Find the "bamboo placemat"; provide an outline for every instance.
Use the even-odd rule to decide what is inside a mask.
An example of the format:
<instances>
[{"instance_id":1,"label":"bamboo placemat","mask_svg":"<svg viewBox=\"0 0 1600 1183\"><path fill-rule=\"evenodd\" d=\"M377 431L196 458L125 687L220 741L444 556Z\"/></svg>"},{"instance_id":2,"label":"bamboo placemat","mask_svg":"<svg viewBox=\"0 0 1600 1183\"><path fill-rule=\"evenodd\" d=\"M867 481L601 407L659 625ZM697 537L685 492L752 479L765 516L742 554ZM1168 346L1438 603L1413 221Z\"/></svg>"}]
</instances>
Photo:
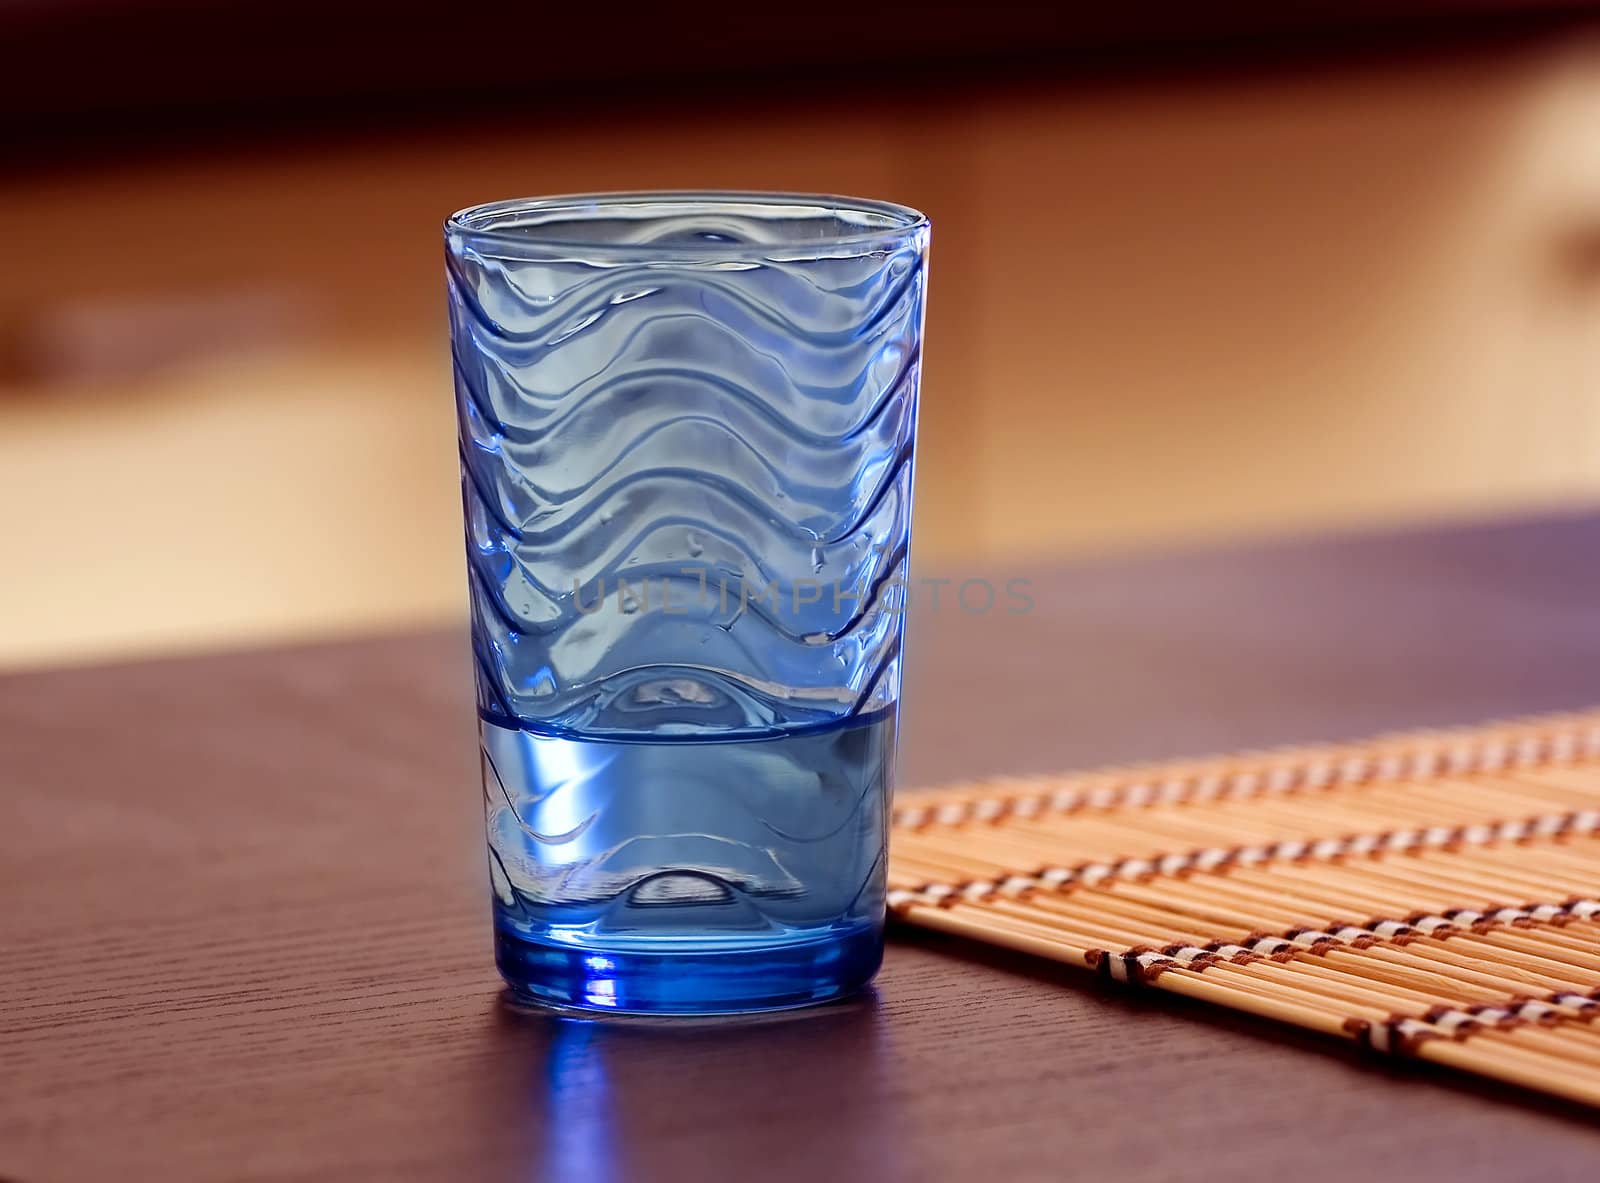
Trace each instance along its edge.
<instances>
[{"instance_id":1,"label":"bamboo placemat","mask_svg":"<svg viewBox=\"0 0 1600 1183\"><path fill-rule=\"evenodd\" d=\"M1600 863L1600 709L1458 730L1058 777L1004 778L900 797L895 808L889 879L891 912L906 921L1096 970L1116 981L1159 988L1356 1041L1380 1052L1422 1058L1600 1107Z\"/></svg>"}]
</instances>

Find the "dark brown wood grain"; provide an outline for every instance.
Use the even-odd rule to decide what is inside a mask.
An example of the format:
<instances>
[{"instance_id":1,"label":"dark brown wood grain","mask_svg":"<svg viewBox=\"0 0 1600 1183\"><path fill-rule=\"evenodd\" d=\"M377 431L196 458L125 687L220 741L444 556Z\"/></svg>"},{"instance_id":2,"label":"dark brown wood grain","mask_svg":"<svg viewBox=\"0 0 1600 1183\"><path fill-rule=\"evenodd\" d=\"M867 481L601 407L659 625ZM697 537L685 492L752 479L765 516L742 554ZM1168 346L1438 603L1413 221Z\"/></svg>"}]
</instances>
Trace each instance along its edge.
<instances>
[{"instance_id":1,"label":"dark brown wood grain","mask_svg":"<svg viewBox=\"0 0 1600 1183\"><path fill-rule=\"evenodd\" d=\"M1346 1047L1174 1000L1113 993L1078 975L934 937L899 934L872 996L768 1020L584 1023L504 1007L490 962L470 706L461 637L416 634L320 646L0 678L0 1177L19 1180L485 1180L1233 1178L1507 1180L1593 1179L1600 1159L1600 1131L1588 1114L1443 1072L1373 1064ZM969 615L920 600L913 624L903 768L905 783L1358 734L1600 703L1600 517L1575 517L988 575L1031 578L1034 613Z\"/></svg>"}]
</instances>

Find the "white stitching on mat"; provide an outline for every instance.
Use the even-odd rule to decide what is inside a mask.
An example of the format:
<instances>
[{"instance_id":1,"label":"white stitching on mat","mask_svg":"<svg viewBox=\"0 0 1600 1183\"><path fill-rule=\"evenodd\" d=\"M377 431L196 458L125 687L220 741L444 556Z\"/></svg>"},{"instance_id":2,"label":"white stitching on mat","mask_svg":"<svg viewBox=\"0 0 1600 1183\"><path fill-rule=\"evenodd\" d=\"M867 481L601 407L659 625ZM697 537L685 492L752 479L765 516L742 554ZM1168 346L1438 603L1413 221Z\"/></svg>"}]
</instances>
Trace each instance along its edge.
<instances>
[{"instance_id":1,"label":"white stitching on mat","mask_svg":"<svg viewBox=\"0 0 1600 1183\"><path fill-rule=\"evenodd\" d=\"M1532 719L1507 722L1478 739L1470 735L1400 736L1379 739L1365 746L1381 748L1389 744L1416 744L1409 749L1350 755L1335 762L1325 755L1260 754L1257 765L1228 772L1174 773L1129 772L1122 782L1085 788L1082 782L999 796L991 792L969 798L924 805L910 800L896 807L892 818L896 826L918 828L931 824L955 825L975 820L991 820L1014 813L1137 806L1315 790L1337 785L1491 772L1549 764L1561 765L1600 755L1600 724L1568 716L1565 721Z\"/></svg>"},{"instance_id":2,"label":"white stitching on mat","mask_svg":"<svg viewBox=\"0 0 1600 1183\"><path fill-rule=\"evenodd\" d=\"M1287 841L1268 846L1241 846L1230 849L1212 848L1162 856L1156 861L1141 857L1084 864L1076 868L1050 868L1034 874L1010 873L996 880L975 879L958 884L928 884L918 890L926 892L942 887L941 896L958 890L973 899L1001 890L1002 884L1016 891L1022 882L1057 889L1073 884L1093 886L1108 879L1139 879L1156 872L1173 876L1187 870L1210 870L1225 864L1248 866L1270 861L1327 861L1348 854L1364 854L1373 849L1398 852L1452 845L1490 845L1503 840L1516 841L1530 831L1543 835L1591 833L1600 828L1600 811L1582 810L1485 825L1434 827L1424 831L1404 830L1372 835L1354 835L1312 843Z\"/></svg>"},{"instance_id":3,"label":"white stitching on mat","mask_svg":"<svg viewBox=\"0 0 1600 1183\"><path fill-rule=\"evenodd\" d=\"M1414 922L1374 919L1367 926L1345 925L1332 932L1314 929L1292 930L1282 936L1272 935L1251 938L1246 946L1219 940L1204 946L1180 944L1168 946L1159 952L1107 953L1110 963L1134 957L1138 968L1146 973L1171 968L1193 968L1196 961L1221 960L1238 962L1295 950L1321 952L1329 946L1360 946L1373 943L1386 944L1416 932L1467 931L1485 919L1480 914L1463 910L1455 921L1431 915ZM1512 1013L1530 1021L1552 1013L1552 1006L1574 1008L1584 1012L1600 1006L1600 1002L1581 994L1568 992L1549 995L1548 1000L1519 1003ZM1541 913L1575 917L1581 907L1595 906L1595 900L1573 900L1564 905L1539 905L1521 909L1500 909L1489 920L1506 925ZM912 892L891 893L891 907L917 902ZM1112 976L1126 982L1132 979L1111 965ZM1479 1010L1467 1008L1474 1015Z\"/></svg>"}]
</instances>

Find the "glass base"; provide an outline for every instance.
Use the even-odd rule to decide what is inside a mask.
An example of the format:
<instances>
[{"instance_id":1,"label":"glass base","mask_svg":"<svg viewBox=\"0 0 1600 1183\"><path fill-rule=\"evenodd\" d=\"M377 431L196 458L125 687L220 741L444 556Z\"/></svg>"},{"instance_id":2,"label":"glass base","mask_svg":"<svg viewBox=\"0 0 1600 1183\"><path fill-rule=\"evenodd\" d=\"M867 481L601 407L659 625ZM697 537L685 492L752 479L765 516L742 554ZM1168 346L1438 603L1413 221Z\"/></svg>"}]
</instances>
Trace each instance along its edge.
<instances>
[{"instance_id":1,"label":"glass base","mask_svg":"<svg viewBox=\"0 0 1600 1183\"><path fill-rule=\"evenodd\" d=\"M525 1003L600 1013L705 1015L773 1010L821 1003L857 992L869 983L882 962L883 930L876 925L843 932L836 931L795 942L710 951L686 949L666 951L617 950L599 951L564 945L537 943L499 927L496 932L496 963L514 998Z\"/></svg>"}]
</instances>

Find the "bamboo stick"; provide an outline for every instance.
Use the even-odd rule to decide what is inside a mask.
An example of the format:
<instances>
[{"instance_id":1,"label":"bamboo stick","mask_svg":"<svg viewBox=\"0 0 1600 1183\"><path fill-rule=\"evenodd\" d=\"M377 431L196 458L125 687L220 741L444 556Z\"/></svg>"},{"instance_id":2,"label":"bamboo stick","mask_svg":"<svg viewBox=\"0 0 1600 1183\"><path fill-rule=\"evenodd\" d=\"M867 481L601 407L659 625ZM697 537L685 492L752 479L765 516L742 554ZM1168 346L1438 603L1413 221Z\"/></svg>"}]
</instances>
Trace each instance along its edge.
<instances>
[{"instance_id":1,"label":"bamboo stick","mask_svg":"<svg viewBox=\"0 0 1600 1183\"><path fill-rule=\"evenodd\" d=\"M1370 742L1112 770L1066 778L999 778L897 803L889 880L895 912L912 923L1151 984L1165 990L1600 1105L1600 902L1600 858L1600 710L1475 729L1382 738Z\"/></svg>"}]
</instances>

